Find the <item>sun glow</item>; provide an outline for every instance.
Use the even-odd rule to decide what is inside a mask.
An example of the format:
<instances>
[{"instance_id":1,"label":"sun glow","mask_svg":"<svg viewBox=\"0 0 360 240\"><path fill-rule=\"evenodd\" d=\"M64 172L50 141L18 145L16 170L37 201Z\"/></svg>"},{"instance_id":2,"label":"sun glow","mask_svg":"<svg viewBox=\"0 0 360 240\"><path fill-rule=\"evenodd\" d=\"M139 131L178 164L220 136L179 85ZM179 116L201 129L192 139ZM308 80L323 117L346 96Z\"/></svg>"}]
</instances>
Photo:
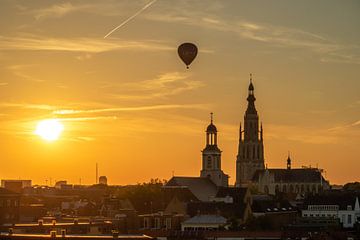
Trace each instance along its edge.
<instances>
[{"instance_id":1,"label":"sun glow","mask_svg":"<svg viewBox=\"0 0 360 240\"><path fill-rule=\"evenodd\" d=\"M35 132L35 134L39 136L45 140L50 141L54 141L58 139L60 135L64 128L63 124L61 124L59 120L55 119L46 119L48 120L43 120L38 123Z\"/></svg>"}]
</instances>

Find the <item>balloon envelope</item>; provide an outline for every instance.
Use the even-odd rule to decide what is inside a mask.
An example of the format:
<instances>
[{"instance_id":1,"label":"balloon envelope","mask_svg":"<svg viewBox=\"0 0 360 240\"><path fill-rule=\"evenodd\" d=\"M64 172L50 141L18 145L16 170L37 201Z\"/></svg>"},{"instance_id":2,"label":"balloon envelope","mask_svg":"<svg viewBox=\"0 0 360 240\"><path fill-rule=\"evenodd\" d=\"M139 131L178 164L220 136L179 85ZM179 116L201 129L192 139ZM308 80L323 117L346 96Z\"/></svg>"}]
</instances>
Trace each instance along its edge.
<instances>
[{"instance_id":1,"label":"balloon envelope","mask_svg":"<svg viewBox=\"0 0 360 240\"><path fill-rule=\"evenodd\" d=\"M188 67L195 58L197 55L197 50L198 52L196 45L192 43L182 43L178 48L178 54L182 61L186 64L187 68L190 68Z\"/></svg>"}]
</instances>

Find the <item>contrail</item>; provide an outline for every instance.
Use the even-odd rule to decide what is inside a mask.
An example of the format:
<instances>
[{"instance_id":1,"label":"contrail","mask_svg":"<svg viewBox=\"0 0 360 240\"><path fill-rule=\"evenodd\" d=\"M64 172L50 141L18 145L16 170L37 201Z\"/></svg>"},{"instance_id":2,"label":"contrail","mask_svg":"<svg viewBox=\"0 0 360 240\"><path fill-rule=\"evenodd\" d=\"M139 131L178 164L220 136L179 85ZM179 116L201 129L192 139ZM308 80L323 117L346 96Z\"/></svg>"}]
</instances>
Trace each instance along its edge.
<instances>
[{"instance_id":1,"label":"contrail","mask_svg":"<svg viewBox=\"0 0 360 240\"><path fill-rule=\"evenodd\" d=\"M133 15L127 19L104 36L104 40L106 38L118 29L126 24L134 18L145 10L149 7L158 0L153 0L147 4Z\"/></svg>"}]
</instances>

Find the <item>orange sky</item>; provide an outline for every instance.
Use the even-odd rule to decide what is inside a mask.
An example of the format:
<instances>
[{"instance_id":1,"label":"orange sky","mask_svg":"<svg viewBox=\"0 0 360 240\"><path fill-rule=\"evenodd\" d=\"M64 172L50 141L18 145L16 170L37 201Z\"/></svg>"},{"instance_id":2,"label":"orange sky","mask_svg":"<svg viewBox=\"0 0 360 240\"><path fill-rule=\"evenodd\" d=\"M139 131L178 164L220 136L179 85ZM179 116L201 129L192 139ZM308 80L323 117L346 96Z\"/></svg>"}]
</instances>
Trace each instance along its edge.
<instances>
[{"instance_id":1,"label":"orange sky","mask_svg":"<svg viewBox=\"0 0 360 240\"><path fill-rule=\"evenodd\" d=\"M34 183L44 184L46 180L67 180L72 183L92 184L95 180L95 165L98 161L100 175L107 175L110 184L126 184L147 181L151 178L169 179L173 173L177 175L199 176L201 157L210 112L215 112L215 122L219 131L219 146L223 152L223 170L230 175L230 182L234 183L239 121L243 121L250 71L254 76L256 106L264 128L265 160L268 167L285 167L288 151L291 152L294 167L317 166L326 170L326 176L332 184L359 181L360 155L360 45L359 16L360 5L358 1L275 1L171 1L159 0L104 40L107 33L150 2L145 0L127 1L4 1L0 5L0 179L16 178L33 179ZM37 123L47 118L59 118L65 127L59 140L49 143L33 133ZM177 56L177 46L183 42L195 42L201 51L188 71Z\"/></svg>"}]
</instances>

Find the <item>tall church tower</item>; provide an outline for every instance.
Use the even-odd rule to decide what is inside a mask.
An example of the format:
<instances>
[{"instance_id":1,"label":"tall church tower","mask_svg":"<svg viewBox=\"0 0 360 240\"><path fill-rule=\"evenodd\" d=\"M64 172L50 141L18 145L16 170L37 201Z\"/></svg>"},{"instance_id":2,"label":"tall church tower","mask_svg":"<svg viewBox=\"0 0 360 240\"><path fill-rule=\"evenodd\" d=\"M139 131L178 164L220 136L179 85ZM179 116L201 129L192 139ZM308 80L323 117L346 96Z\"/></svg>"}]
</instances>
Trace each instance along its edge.
<instances>
[{"instance_id":1,"label":"tall church tower","mask_svg":"<svg viewBox=\"0 0 360 240\"><path fill-rule=\"evenodd\" d=\"M224 174L224 173L221 169L221 151L217 145L217 129L213 122L213 113L211 113L211 121L207 128L206 133L206 145L202 152L202 169L200 173L200 177L209 178L218 186L222 186L227 187L228 185L228 175Z\"/></svg>"},{"instance_id":2,"label":"tall church tower","mask_svg":"<svg viewBox=\"0 0 360 240\"><path fill-rule=\"evenodd\" d=\"M263 137L263 133L262 124L259 129L259 118L256 110L255 105L254 87L252 81L252 76L250 73L250 84L248 90L248 95L247 99L248 103L247 109L245 113L244 120L244 129L243 131L240 123L238 153L236 163L236 181L235 185L238 187L245 186L251 183L252 178L256 170L260 170L264 169L264 154Z\"/></svg>"}]
</instances>

